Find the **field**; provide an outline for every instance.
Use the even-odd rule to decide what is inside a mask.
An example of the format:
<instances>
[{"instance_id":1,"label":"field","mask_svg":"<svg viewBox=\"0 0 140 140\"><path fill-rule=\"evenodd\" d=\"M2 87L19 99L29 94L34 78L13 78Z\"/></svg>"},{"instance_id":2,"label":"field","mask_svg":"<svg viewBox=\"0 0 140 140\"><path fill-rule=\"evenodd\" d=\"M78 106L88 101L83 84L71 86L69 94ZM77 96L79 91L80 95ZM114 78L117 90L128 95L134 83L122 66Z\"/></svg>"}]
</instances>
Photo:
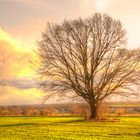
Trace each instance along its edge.
<instances>
[{"instance_id":1,"label":"field","mask_svg":"<svg viewBox=\"0 0 140 140\"><path fill-rule=\"evenodd\" d=\"M115 122L87 122L82 120L85 118L79 117L0 117L0 140L25 140L23 139L30 140L97 140L105 140L103 139L110 140L140 140L140 117L117 117L118 120Z\"/></svg>"}]
</instances>

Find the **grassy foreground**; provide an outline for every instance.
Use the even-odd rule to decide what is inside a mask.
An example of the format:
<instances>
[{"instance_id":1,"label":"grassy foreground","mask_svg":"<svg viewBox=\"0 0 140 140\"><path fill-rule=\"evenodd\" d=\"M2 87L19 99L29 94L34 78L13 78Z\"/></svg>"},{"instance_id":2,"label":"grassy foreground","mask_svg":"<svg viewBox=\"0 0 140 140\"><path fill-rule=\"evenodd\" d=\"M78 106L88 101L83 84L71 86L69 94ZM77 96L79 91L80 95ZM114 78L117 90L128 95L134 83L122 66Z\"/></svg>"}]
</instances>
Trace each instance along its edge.
<instances>
[{"instance_id":1,"label":"grassy foreground","mask_svg":"<svg viewBox=\"0 0 140 140\"><path fill-rule=\"evenodd\" d=\"M85 118L79 117L0 117L0 140L25 140L23 139L30 140L97 140L95 139L100 140L104 139L109 140L113 139L116 140L140 140L140 117L118 117L119 120L116 122L89 122L81 121Z\"/></svg>"}]
</instances>

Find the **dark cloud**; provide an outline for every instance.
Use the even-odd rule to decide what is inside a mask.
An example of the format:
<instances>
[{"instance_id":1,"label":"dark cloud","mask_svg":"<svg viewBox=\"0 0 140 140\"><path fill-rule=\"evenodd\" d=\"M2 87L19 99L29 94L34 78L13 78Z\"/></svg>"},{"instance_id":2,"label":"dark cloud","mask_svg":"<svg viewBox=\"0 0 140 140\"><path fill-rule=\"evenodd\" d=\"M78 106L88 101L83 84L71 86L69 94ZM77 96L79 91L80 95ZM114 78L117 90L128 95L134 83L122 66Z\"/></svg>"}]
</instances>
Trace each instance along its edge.
<instances>
[{"instance_id":1,"label":"dark cloud","mask_svg":"<svg viewBox=\"0 0 140 140\"><path fill-rule=\"evenodd\" d=\"M36 87L36 85L35 81L34 81L30 79L9 79L11 80L7 79L1 79L0 82L0 86L13 87L17 88L18 89L24 90Z\"/></svg>"}]
</instances>

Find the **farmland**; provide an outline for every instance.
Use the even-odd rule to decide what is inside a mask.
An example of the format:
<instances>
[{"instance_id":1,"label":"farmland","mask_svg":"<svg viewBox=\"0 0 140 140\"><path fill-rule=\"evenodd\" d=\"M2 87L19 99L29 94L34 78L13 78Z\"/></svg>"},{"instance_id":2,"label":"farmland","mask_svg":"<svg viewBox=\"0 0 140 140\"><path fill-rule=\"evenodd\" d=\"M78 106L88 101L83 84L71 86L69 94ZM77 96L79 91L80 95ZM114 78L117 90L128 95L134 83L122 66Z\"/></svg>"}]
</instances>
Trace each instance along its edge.
<instances>
[{"instance_id":1,"label":"farmland","mask_svg":"<svg viewBox=\"0 0 140 140\"><path fill-rule=\"evenodd\" d=\"M51 140L90 140L103 139L112 140L110 139L117 140L139 140L140 138L140 117L116 117L117 120L114 122L92 122L84 121L84 117L0 117L0 139L3 140L22 140L26 139L30 140L44 140L42 139Z\"/></svg>"}]
</instances>

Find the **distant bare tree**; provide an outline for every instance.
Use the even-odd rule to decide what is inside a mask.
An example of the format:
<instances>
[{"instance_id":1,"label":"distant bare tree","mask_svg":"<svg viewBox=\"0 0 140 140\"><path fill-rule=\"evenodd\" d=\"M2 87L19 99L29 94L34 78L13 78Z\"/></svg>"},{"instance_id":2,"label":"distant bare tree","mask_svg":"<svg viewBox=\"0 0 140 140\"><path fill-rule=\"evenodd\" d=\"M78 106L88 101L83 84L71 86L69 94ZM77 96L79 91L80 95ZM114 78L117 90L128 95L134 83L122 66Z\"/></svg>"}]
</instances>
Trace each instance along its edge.
<instances>
[{"instance_id":1,"label":"distant bare tree","mask_svg":"<svg viewBox=\"0 0 140 140\"><path fill-rule=\"evenodd\" d=\"M97 115L98 109L100 105L108 96L118 94L125 95L129 94L125 94L132 90L132 84L139 84L140 71L139 70L139 59L137 53L133 53L133 52L124 48L126 45L126 33L122 26L121 21L112 19L109 15L97 13L91 17L86 19L66 20L60 25L56 24L48 24L45 30L42 35L42 39L39 43L38 48L38 52L40 63L38 70L40 87L46 92L51 93L46 95L50 96L56 94L64 94L74 92L88 103L90 107L90 118L96 119Z\"/></svg>"}]
</instances>

